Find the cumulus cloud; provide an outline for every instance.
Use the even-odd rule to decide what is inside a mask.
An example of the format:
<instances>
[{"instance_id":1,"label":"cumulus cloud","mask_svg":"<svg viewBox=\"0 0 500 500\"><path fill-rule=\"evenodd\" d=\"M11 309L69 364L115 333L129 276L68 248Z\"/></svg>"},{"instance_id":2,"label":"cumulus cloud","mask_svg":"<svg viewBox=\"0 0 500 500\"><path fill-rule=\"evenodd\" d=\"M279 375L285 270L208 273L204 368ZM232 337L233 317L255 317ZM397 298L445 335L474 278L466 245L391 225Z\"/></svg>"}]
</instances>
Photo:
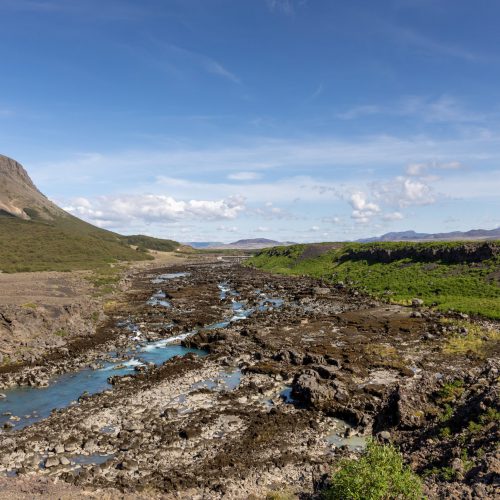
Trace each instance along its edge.
<instances>
[{"instance_id":1,"label":"cumulus cloud","mask_svg":"<svg viewBox=\"0 0 500 500\"><path fill-rule=\"evenodd\" d=\"M68 212L88 220L101 227L108 227L129 222L158 223L192 219L204 221L213 220L234 219L245 210L245 199L240 196L233 196L226 199L216 200L191 200L187 201L177 200L170 196L156 195L135 195L133 196L105 196L94 199L76 198L70 206L64 207Z\"/></svg>"},{"instance_id":2,"label":"cumulus cloud","mask_svg":"<svg viewBox=\"0 0 500 500\"><path fill-rule=\"evenodd\" d=\"M358 222L362 223L366 223L374 216L380 212L380 207L375 203L367 201L367 196L363 191L358 191L351 194L349 198L349 202L353 209L351 217Z\"/></svg>"},{"instance_id":3,"label":"cumulus cloud","mask_svg":"<svg viewBox=\"0 0 500 500\"><path fill-rule=\"evenodd\" d=\"M433 203L437 200L437 196L432 187L424 180L410 177L399 176L395 179L384 183L379 183L374 185L373 192L376 199L380 200L389 205L396 206L402 208L414 205L427 205Z\"/></svg>"},{"instance_id":4,"label":"cumulus cloud","mask_svg":"<svg viewBox=\"0 0 500 500\"><path fill-rule=\"evenodd\" d=\"M386 221L391 221L402 220L404 217L402 213L397 211L395 212L388 213L383 216L383 219Z\"/></svg>"}]
</instances>

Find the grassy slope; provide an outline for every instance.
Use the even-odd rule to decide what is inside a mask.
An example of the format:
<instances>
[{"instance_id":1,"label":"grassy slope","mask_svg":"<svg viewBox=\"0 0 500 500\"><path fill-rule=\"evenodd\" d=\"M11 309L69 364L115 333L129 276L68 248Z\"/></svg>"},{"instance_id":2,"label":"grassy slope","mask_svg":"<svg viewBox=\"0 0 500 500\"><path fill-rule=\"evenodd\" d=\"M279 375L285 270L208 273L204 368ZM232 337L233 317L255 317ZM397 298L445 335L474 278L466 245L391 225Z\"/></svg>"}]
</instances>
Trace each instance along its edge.
<instances>
[{"instance_id":1,"label":"grassy slope","mask_svg":"<svg viewBox=\"0 0 500 500\"><path fill-rule=\"evenodd\" d=\"M129 235L120 237L130 245L134 245L145 249L168 252L174 251L180 246L179 242L173 240L163 239L156 238L143 235Z\"/></svg>"},{"instance_id":2,"label":"grassy slope","mask_svg":"<svg viewBox=\"0 0 500 500\"><path fill-rule=\"evenodd\" d=\"M283 274L309 275L335 282L341 281L363 290L374 296L401 303L408 303L414 296L423 299L426 305L435 304L439 310L454 310L471 314L478 314L489 318L500 319L500 263L499 258L468 264L445 264L441 261L429 262L417 262L410 259L403 259L388 263L369 263L365 260L341 259L347 250L365 249L374 244L346 244L326 251L322 255L304 258L312 249L306 245L295 245L291 247L279 247L260 251L256 256L249 260L248 265ZM412 245L459 246L460 243L434 243L416 243ZM377 243L378 247L396 248L401 247L401 243Z\"/></svg>"},{"instance_id":3,"label":"grassy slope","mask_svg":"<svg viewBox=\"0 0 500 500\"><path fill-rule=\"evenodd\" d=\"M83 269L94 269L113 262L131 260L145 260L151 258L147 253L134 250L117 234L97 228L69 215L50 223L39 221L26 221L9 217L0 217L0 271L9 272L55 270L64 271Z\"/></svg>"}]
</instances>

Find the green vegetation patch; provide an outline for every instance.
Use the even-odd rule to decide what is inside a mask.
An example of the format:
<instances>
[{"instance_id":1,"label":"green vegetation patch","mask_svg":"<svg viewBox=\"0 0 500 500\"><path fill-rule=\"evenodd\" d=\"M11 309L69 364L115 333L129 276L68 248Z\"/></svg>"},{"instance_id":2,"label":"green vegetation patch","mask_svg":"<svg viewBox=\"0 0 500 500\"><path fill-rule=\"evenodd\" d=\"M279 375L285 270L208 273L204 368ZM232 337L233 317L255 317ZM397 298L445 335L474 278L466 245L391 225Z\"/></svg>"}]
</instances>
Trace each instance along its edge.
<instances>
[{"instance_id":1,"label":"green vegetation patch","mask_svg":"<svg viewBox=\"0 0 500 500\"><path fill-rule=\"evenodd\" d=\"M475 324L465 320L443 319L442 323L452 328L452 333L448 336L447 341L444 347L444 352L451 354L466 354L471 352L479 356L484 356L490 347L493 348L500 340L500 330L492 325L484 326L479 324Z\"/></svg>"},{"instance_id":2,"label":"green vegetation patch","mask_svg":"<svg viewBox=\"0 0 500 500\"><path fill-rule=\"evenodd\" d=\"M422 481L409 467L404 465L402 456L396 448L391 445L382 445L369 440L366 451L358 460L352 459L343 459L338 465L331 479L331 486L323 497L328 500L380 500L396 498L402 498L410 500L423 499Z\"/></svg>"},{"instance_id":3,"label":"green vegetation patch","mask_svg":"<svg viewBox=\"0 0 500 500\"><path fill-rule=\"evenodd\" d=\"M177 241L166 239L161 239L147 236L143 235L131 235L129 236L122 236L121 239L127 243L127 244L137 246L139 249L160 251L165 252L172 252L176 250L180 245Z\"/></svg>"},{"instance_id":4,"label":"green vegetation patch","mask_svg":"<svg viewBox=\"0 0 500 500\"><path fill-rule=\"evenodd\" d=\"M408 305L413 297L421 298L426 306L433 306L442 311L452 310L500 320L500 285L497 278L500 268L500 242L491 242L487 244L455 242L434 243L383 243L361 244L331 244L295 245L287 247L276 247L258 252L247 264L261 269L291 275L308 275L336 283L342 282L347 285L361 290L377 298Z\"/></svg>"},{"instance_id":5,"label":"green vegetation patch","mask_svg":"<svg viewBox=\"0 0 500 500\"><path fill-rule=\"evenodd\" d=\"M120 235L97 228L69 215L51 222L35 221L26 221L15 218L5 217L0 217L0 270L4 272L59 271L66 271L86 269L95 269L117 261L128 261L147 260L153 258L146 253L133 250L128 243L122 240Z\"/></svg>"}]
</instances>

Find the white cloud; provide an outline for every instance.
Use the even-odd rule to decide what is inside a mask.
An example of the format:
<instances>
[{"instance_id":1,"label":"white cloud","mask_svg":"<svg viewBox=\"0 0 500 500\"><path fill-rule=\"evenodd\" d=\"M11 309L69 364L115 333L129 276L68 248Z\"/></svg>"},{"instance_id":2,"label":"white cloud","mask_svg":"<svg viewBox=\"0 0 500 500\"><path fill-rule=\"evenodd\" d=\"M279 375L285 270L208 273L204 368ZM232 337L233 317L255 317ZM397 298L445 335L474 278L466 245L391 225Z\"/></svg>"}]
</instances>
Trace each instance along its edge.
<instances>
[{"instance_id":1,"label":"white cloud","mask_svg":"<svg viewBox=\"0 0 500 500\"><path fill-rule=\"evenodd\" d=\"M380 212L380 208L377 204L368 201L365 193L360 191L356 191L350 195L349 202L352 206L353 210L351 214L351 218L360 223L365 223Z\"/></svg>"},{"instance_id":2,"label":"white cloud","mask_svg":"<svg viewBox=\"0 0 500 500\"><path fill-rule=\"evenodd\" d=\"M499 133L476 134L469 133L456 139L438 140L423 136L401 138L385 135L364 137L353 140L345 140L333 137L317 140L303 139L291 140L255 138L237 146L215 146L208 148L174 146L157 150L126 150L115 153L82 153L58 162L31 163L31 169L50 185L63 181L66 189L69 181L80 177L84 171L90 182L102 176L103 172L110 176L119 175L121 179L136 177L139 170L147 171L152 175L168 177L173 172L183 171L183 175L197 175L200 171L214 173L223 172L227 175L240 172L257 172L269 169L283 169L289 175L304 169L304 164L311 168L322 168L330 174L349 166L355 169L365 169L368 164L374 169L398 166L409 162L420 163L438 162L445 163L455 162L458 157L462 162L471 163L500 161ZM339 183L325 183L334 189ZM60 172L65 172L65 177L61 178Z\"/></svg>"},{"instance_id":3,"label":"white cloud","mask_svg":"<svg viewBox=\"0 0 500 500\"><path fill-rule=\"evenodd\" d=\"M458 170L464 168L463 162L455 161L441 162L431 161L433 162L419 163L412 163L406 166L406 174L409 176L423 176L427 172L431 171L446 170Z\"/></svg>"},{"instance_id":4,"label":"white cloud","mask_svg":"<svg viewBox=\"0 0 500 500\"><path fill-rule=\"evenodd\" d=\"M367 104L355 106L347 110L336 115L339 119L352 120L372 115L385 115L403 117L414 117L428 123L467 123L482 122L489 118L487 114L471 111L464 106L460 101L453 97L445 94L437 98L433 98L425 96L405 96L392 102L383 104Z\"/></svg>"},{"instance_id":5,"label":"white cloud","mask_svg":"<svg viewBox=\"0 0 500 500\"><path fill-rule=\"evenodd\" d=\"M374 196L386 204L403 208L412 205L427 205L435 202L438 197L431 186L421 179L412 178L410 177L399 176L395 179L387 182L374 184L373 189Z\"/></svg>"},{"instance_id":6,"label":"white cloud","mask_svg":"<svg viewBox=\"0 0 500 500\"><path fill-rule=\"evenodd\" d=\"M258 226L254 231L254 232L263 233L267 233L272 230L271 229L270 227L262 226Z\"/></svg>"},{"instance_id":7,"label":"white cloud","mask_svg":"<svg viewBox=\"0 0 500 500\"><path fill-rule=\"evenodd\" d=\"M397 212L388 213L383 216L383 219L386 221L392 221L401 220L404 218L403 213L395 211Z\"/></svg>"},{"instance_id":8,"label":"white cloud","mask_svg":"<svg viewBox=\"0 0 500 500\"><path fill-rule=\"evenodd\" d=\"M367 201L365 193L360 191L353 193L350 197L350 202L353 208L359 211L370 211L377 212L381 210L376 204Z\"/></svg>"},{"instance_id":9,"label":"white cloud","mask_svg":"<svg viewBox=\"0 0 500 500\"><path fill-rule=\"evenodd\" d=\"M429 166L425 163L412 163L414 164L409 164L406 168L406 174L410 176L419 176L423 174L424 172L428 167Z\"/></svg>"},{"instance_id":10,"label":"white cloud","mask_svg":"<svg viewBox=\"0 0 500 500\"><path fill-rule=\"evenodd\" d=\"M207 221L225 219L234 219L245 210L245 199L241 197L232 197L222 200L191 200L187 201L177 200L170 196L156 195L135 195L133 196L104 196L91 200L84 198L75 199L72 205L65 207L66 210L74 215L81 217L101 227L107 227L128 222L136 224L162 223L183 220Z\"/></svg>"}]
</instances>

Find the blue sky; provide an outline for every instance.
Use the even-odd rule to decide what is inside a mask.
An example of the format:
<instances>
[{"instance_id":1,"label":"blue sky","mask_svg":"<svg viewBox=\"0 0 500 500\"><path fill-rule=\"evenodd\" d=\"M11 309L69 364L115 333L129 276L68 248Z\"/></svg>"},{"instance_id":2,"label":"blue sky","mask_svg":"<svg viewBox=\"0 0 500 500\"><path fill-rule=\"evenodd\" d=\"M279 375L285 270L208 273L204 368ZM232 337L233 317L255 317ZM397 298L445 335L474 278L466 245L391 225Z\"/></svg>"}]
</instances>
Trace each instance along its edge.
<instances>
[{"instance_id":1,"label":"blue sky","mask_svg":"<svg viewBox=\"0 0 500 500\"><path fill-rule=\"evenodd\" d=\"M317 0L0 0L0 61L0 152L21 161L42 191L71 212L98 225L124 233L142 233L188 241L231 241L245 236L300 241L344 240L408 229L430 232L500 227L500 63L500 4L494 0L358 0L350 1Z\"/></svg>"}]
</instances>

